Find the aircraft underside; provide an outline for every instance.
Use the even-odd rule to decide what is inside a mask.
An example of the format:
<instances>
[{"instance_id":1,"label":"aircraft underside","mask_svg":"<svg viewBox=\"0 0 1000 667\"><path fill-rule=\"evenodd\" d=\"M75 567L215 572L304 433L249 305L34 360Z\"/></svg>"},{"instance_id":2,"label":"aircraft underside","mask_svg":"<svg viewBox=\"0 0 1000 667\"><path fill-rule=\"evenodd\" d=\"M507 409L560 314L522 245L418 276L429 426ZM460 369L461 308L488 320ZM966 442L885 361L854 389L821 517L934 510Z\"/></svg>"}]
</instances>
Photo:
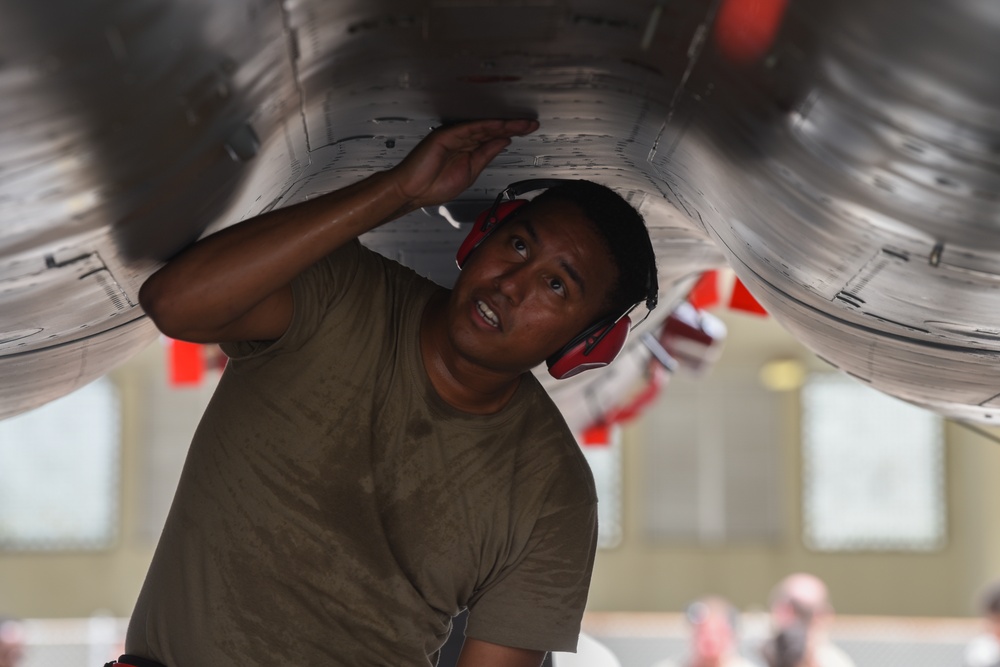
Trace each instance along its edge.
<instances>
[{"instance_id":1,"label":"aircraft underside","mask_svg":"<svg viewBox=\"0 0 1000 667\"><path fill-rule=\"evenodd\" d=\"M137 304L138 288L157 265L203 233L343 186L398 162L430 129L444 122L479 117L538 117L541 130L515 142L448 211L419 211L364 237L364 242L447 285L455 278L454 253L468 223L510 182L531 178L588 178L616 188L644 213L659 257L660 306L630 339L636 374L650 355L641 334L656 330L705 271L729 265L773 316L828 363L890 394L961 419L1000 420L1000 79L1000 8L986 0L908 0L636 1L533 0L524 2L345 0L51 0L43 2L6 1L0 13L0 418L31 409L96 379L146 345L158 335ZM597 373L549 387L555 395L610 381Z\"/></svg>"}]
</instances>

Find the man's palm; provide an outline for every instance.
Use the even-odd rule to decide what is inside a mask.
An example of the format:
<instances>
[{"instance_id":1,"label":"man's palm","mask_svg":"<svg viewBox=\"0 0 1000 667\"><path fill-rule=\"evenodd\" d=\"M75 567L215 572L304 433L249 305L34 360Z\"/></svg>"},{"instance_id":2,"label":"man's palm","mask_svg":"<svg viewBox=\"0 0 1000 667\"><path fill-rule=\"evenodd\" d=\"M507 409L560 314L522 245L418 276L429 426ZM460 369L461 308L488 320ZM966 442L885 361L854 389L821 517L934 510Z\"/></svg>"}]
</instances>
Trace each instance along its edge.
<instances>
[{"instance_id":1,"label":"man's palm","mask_svg":"<svg viewBox=\"0 0 1000 667\"><path fill-rule=\"evenodd\" d=\"M510 143L510 137L527 134L537 129L537 122L529 120L507 121L492 120L471 122L437 130L423 140L395 170L399 190L412 204L412 208L435 205L452 200L473 184L486 165Z\"/></svg>"}]
</instances>

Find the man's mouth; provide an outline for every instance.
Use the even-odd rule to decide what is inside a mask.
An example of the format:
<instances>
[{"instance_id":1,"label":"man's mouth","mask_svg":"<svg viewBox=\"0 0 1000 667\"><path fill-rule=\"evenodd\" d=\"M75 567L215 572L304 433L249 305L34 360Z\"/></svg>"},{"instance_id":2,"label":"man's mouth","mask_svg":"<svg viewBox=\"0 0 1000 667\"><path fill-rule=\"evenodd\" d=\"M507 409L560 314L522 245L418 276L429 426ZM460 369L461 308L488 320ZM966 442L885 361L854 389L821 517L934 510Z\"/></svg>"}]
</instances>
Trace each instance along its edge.
<instances>
[{"instance_id":1,"label":"man's mouth","mask_svg":"<svg viewBox=\"0 0 1000 667\"><path fill-rule=\"evenodd\" d=\"M493 310L484 302L480 300L476 300L476 306L478 311L482 318L489 324L495 328L499 328L500 324L499 318Z\"/></svg>"}]
</instances>

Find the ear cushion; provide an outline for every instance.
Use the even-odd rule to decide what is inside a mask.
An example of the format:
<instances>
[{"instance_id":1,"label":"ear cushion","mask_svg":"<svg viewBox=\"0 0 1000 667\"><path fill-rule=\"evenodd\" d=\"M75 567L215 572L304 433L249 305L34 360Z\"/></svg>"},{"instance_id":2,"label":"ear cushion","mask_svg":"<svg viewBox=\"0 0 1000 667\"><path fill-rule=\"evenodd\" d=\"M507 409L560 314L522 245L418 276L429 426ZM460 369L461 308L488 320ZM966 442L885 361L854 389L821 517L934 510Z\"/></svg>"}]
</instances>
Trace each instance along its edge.
<instances>
[{"instance_id":1,"label":"ear cushion","mask_svg":"<svg viewBox=\"0 0 1000 667\"><path fill-rule=\"evenodd\" d=\"M607 366L615 359L625 345L631 326L630 317L624 316L615 323L600 322L576 337L561 350L547 360L550 375L557 379L569 378L586 370ZM606 329L608 333L594 346L593 341L597 340ZM588 345L593 345L588 354L587 349Z\"/></svg>"},{"instance_id":2,"label":"ear cushion","mask_svg":"<svg viewBox=\"0 0 1000 667\"><path fill-rule=\"evenodd\" d=\"M520 207L528 203L526 199L517 199L510 201L504 201L495 207L494 220L487 220L494 207L487 209L480 213L465 239L460 246L456 255L456 260L459 268L462 268L472 251L482 243L503 220Z\"/></svg>"}]
</instances>

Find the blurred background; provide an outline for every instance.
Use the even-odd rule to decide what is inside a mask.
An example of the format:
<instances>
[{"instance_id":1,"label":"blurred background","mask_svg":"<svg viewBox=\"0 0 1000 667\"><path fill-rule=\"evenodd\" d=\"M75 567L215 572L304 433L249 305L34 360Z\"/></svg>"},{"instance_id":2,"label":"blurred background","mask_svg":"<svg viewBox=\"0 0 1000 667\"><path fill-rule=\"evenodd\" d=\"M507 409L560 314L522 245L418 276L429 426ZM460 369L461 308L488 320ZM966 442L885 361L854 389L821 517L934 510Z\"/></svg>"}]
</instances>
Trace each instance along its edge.
<instances>
[{"instance_id":1,"label":"blurred background","mask_svg":"<svg viewBox=\"0 0 1000 667\"><path fill-rule=\"evenodd\" d=\"M828 637L860 667L962 665L967 644L987 629L977 599L986 584L1000 578L1000 533L995 512L1000 505L1000 447L996 430L969 428L883 395L832 369L793 340L772 319L718 305L711 310L729 329L722 357L705 375L673 374L645 410L584 444L601 494L601 541L584 629L627 666L647 667L668 659L684 664L698 619L690 604L711 594L733 606L736 646L751 664L765 664L759 650L773 627L767 608L773 587L788 574L807 571L827 584L834 613ZM75 393L32 412L0 422L0 616L19 620L0 624L5 642L23 644L23 667L100 665L119 654L125 626L168 509L191 435L218 377L221 358L209 348L186 348L164 338L107 376Z\"/></svg>"}]
</instances>

